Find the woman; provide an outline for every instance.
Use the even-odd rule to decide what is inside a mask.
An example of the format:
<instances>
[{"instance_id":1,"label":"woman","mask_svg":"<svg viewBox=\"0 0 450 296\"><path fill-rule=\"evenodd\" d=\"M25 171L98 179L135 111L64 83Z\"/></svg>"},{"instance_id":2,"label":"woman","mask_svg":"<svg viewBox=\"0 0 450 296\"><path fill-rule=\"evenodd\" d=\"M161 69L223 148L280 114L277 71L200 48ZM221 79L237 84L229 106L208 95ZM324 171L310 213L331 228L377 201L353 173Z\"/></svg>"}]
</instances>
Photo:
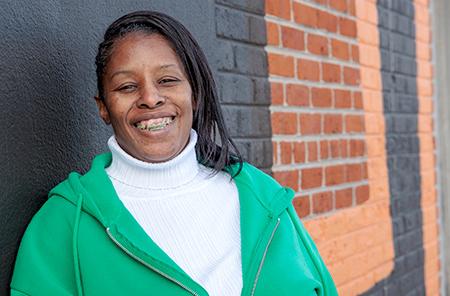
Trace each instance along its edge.
<instances>
[{"instance_id":1,"label":"woman","mask_svg":"<svg viewBox=\"0 0 450 296\"><path fill-rule=\"evenodd\" d=\"M74 173L50 192L49 199L34 217L23 238L17 258L11 286L11 295L275 295L336 295L334 284L313 243L298 219L291 203L293 191L282 187L270 177L242 160L224 125L211 72L202 51L191 35L179 22L162 13L142 11L123 16L110 25L99 48L96 59L98 86L97 104L101 118L113 127L114 135L107 141L111 152L97 156L85 176ZM214 144L217 137L222 145Z\"/></svg>"}]
</instances>

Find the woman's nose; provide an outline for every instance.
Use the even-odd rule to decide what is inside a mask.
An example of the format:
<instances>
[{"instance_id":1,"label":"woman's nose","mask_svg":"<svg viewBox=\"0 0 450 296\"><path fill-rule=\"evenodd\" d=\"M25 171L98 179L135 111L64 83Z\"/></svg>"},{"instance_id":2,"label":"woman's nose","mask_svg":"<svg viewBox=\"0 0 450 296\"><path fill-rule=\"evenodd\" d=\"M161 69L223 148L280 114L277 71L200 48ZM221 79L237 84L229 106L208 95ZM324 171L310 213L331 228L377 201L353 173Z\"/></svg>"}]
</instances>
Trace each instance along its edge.
<instances>
[{"instance_id":1,"label":"woman's nose","mask_svg":"<svg viewBox=\"0 0 450 296\"><path fill-rule=\"evenodd\" d=\"M140 108L150 108L150 109L158 107L164 104L166 100L164 96L162 96L158 89L158 88L153 85L145 85L147 86L143 87L136 105Z\"/></svg>"}]
</instances>

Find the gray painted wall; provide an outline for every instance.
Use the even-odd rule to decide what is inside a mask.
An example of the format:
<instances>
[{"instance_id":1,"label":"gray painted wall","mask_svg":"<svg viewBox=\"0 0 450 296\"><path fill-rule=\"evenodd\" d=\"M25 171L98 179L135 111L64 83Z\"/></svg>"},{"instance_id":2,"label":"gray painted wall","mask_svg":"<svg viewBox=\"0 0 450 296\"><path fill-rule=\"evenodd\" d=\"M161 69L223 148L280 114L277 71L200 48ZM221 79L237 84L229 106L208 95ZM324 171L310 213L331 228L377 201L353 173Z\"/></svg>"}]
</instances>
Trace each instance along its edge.
<instances>
[{"instance_id":1,"label":"gray painted wall","mask_svg":"<svg viewBox=\"0 0 450 296\"><path fill-rule=\"evenodd\" d=\"M263 50L265 44L264 1L218 0L216 4L213 0L184 0L72 1L66 0L24 1L2 0L0 14L0 70L0 187L2 191L0 198L0 295L7 295L14 260L21 237L29 220L46 199L47 192L74 170L84 172L95 154L106 150L106 141L112 132L99 118L92 98L96 91L94 60L97 46L106 27L119 16L134 10L153 9L170 14L186 25L197 39L204 50L217 77L227 122L245 157L258 166L267 170L271 167L272 155L270 120L268 107L270 103L266 56Z\"/></svg>"}]
</instances>

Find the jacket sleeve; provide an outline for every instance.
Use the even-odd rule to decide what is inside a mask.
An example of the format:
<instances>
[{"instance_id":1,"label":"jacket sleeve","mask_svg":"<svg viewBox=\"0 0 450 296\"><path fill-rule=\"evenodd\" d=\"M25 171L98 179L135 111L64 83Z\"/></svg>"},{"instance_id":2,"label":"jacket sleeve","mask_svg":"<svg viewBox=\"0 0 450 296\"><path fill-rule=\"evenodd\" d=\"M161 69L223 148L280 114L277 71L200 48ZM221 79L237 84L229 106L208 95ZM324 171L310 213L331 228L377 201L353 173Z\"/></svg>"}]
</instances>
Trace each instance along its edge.
<instances>
[{"instance_id":1,"label":"jacket sleeve","mask_svg":"<svg viewBox=\"0 0 450 296\"><path fill-rule=\"evenodd\" d=\"M333 280L320 255L318 250L309 234L307 232L299 218L292 204L288 208L288 212L301 240L305 246L308 251L311 258L314 263L319 274L323 285L323 293L320 295L327 296L337 296L338 294Z\"/></svg>"},{"instance_id":2,"label":"jacket sleeve","mask_svg":"<svg viewBox=\"0 0 450 296\"><path fill-rule=\"evenodd\" d=\"M73 217L75 214L75 208L73 205L59 197L53 197L48 200L36 214L28 226L22 239L17 256L14 268L11 285L11 295L74 295L76 290L72 252Z\"/></svg>"}]
</instances>

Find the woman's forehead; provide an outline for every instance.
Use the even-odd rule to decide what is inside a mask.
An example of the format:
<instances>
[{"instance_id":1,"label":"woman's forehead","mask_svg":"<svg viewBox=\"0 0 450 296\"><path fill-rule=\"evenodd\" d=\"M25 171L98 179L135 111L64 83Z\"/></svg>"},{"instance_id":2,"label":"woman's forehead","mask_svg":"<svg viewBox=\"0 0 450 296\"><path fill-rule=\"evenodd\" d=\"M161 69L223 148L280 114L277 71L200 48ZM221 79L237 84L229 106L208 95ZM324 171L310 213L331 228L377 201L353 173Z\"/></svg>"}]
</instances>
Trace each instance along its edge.
<instances>
[{"instance_id":1,"label":"woman's forehead","mask_svg":"<svg viewBox=\"0 0 450 296\"><path fill-rule=\"evenodd\" d=\"M169 41L159 34L144 34L130 33L119 40L117 40L113 49L108 63L107 68L111 69L133 67L141 67L143 66L152 68L154 70L165 70L178 69L182 68L179 58L173 49ZM120 72L126 71L126 69L121 69Z\"/></svg>"}]
</instances>

